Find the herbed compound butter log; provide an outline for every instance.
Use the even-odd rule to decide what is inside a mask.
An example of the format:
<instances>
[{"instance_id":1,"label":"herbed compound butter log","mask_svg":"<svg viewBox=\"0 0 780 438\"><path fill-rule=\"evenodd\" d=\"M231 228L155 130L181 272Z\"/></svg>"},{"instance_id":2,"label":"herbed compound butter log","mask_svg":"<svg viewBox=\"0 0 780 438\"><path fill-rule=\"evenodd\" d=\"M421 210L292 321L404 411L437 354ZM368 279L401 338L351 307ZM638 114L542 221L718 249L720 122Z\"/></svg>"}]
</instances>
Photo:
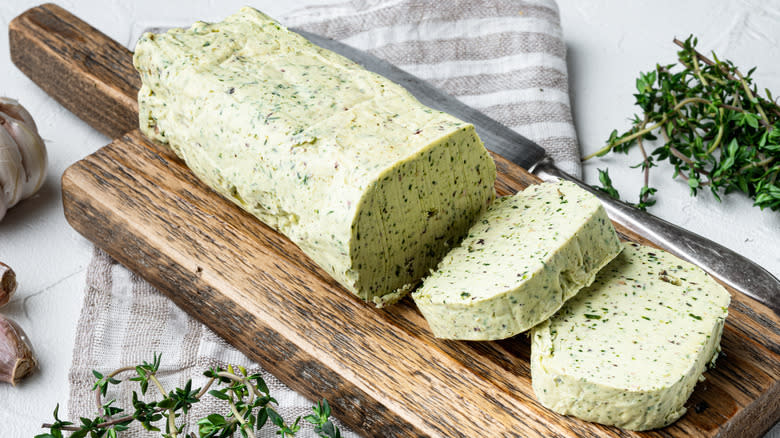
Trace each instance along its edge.
<instances>
[{"instance_id":1,"label":"herbed compound butter log","mask_svg":"<svg viewBox=\"0 0 780 438\"><path fill-rule=\"evenodd\" d=\"M475 219L494 198L495 165L471 125L422 105L401 87L336 54L315 46L255 9L247 8L217 24L198 22L189 29L175 29L163 34L146 34L138 41L133 61L144 83L139 93L140 128L149 138L169 145L205 183L270 226L283 233L346 288L362 298L383 305L399 300L466 232Z\"/></svg>"},{"instance_id":2,"label":"herbed compound butter log","mask_svg":"<svg viewBox=\"0 0 780 438\"><path fill-rule=\"evenodd\" d=\"M622 247L610 220L597 198L570 182L535 184L514 195L497 199L477 221L461 244L448 253L436 269L413 294L416 304L428 322L435 336L442 338L468 340L491 340L507 338L527 330L548 318L583 287L591 284L596 273L619 253Z\"/></svg>"},{"instance_id":3,"label":"herbed compound butter log","mask_svg":"<svg viewBox=\"0 0 780 438\"><path fill-rule=\"evenodd\" d=\"M730 298L727 291L699 268L660 250L630 243L620 255L599 273L594 283L565 304L555 316L532 330L531 368L533 389L542 404L557 412L604 424L635 430L644 430L662 427L672 423L685 413L684 405L707 365L713 363L720 349L719 344Z\"/></svg>"}]
</instances>

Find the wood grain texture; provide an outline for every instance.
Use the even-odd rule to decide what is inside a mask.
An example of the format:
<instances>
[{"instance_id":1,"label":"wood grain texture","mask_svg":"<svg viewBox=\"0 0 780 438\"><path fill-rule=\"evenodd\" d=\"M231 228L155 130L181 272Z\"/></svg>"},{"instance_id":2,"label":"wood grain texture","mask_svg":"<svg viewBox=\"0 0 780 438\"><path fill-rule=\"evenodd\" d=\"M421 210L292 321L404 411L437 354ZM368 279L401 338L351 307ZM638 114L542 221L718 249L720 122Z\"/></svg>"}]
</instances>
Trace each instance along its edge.
<instances>
[{"instance_id":1,"label":"wood grain texture","mask_svg":"<svg viewBox=\"0 0 780 438\"><path fill-rule=\"evenodd\" d=\"M522 335L500 342L460 342L435 339L410 299L383 311L357 300L306 257L294 244L204 186L170 152L149 142L136 130L70 167L63 176L63 195L67 219L77 230L159 288L184 309L209 326L293 388L313 399L325 397L331 401L336 415L352 427L371 436L717 436L759 436L780 417L780 321L769 309L734 291L722 343L724 355L698 386L688 403L689 411L677 424L641 435L560 416L536 403L530 383L528 339ZM128 51L57 6L45 5L22 14L10 24L12 58L20 68L60 101L69 101L67 90L91 83L79 98L104 109L126 114L122 122L93 115L96 111L77 107L73 112L109 136L136 123L135 91L139 85ZM496 189L506 195L539 181L532 175L494 154L499 174ZM72 88L49 87L49 68L58 68L60 79ZM104 61L101 67L74 61L71 57ZM625 239L647 243L642 237L617 229ZM89 54L81 45L90 41Z\"/></svg>"},{"instance_id":2,"label":"wood grain texture","mask_svg":"<svg viewBox=\"0 0 780 438\"><path fill-rule=\"evenodd\" d=\"M142 83L132 64L132 53L123 46L55 4L46 4L26 11L9 23L9 42L12 61L16 66L59 103L93 127L111 138L116 138L138 127L137 91Z\"/></svg>"},{"instance_id":3,"label":"wood grain texture","mask_svg":"<svg viewBox=\"0 0 780 438\"><path fill-rule=\"evenodd\" d=\"M727 436L754 436L761 432L756 425L776 417L780 369L778 321L768 309L759 314L751 302L736 294L722 342L725 355L688 402L690 412L674 425L656 432L636 434L556 415L537 404L530 384L529 343L524 335L500 342L460 342L435 339L410 299L383 311L359 301L310 261L296 246L199 182L181 162L170 158L136 130L69 168L62 179L66 218L78 230L125 265L144 276L181 306L294 388L312 398L326 397L339 407L336 415L367 434L381 436L712 436L728 430L736 432ZM511 169L509 174L501 174L497 186L503 195L522 188L527 175L520 168Z\"/></svg>"}]
</instances>

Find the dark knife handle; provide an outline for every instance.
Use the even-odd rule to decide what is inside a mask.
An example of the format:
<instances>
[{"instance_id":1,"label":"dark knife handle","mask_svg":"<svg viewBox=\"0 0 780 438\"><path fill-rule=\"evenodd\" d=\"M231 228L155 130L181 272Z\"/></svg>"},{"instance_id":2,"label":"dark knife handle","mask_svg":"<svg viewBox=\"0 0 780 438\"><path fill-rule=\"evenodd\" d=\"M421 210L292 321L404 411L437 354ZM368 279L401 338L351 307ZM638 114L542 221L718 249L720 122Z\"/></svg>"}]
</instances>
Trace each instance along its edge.
<instances>
[{"instance_id":1,"label":"dark knife handle","mask_svg":"<svg viewBox=\"0 0 780 438\"><path fill-rule=\"evenodd\" d=\"M546 159L534 167L533 172L543 180L548 181L560 179L571 181L597 196L602 202L610 218L617 223L651 241L661 248L702 268L725 284L753 298L772 309L776 314L780 314L780 281L768 271L745 257L717 243L613 198L555 167L550 159Z\"/></svg>"}]
</instances>

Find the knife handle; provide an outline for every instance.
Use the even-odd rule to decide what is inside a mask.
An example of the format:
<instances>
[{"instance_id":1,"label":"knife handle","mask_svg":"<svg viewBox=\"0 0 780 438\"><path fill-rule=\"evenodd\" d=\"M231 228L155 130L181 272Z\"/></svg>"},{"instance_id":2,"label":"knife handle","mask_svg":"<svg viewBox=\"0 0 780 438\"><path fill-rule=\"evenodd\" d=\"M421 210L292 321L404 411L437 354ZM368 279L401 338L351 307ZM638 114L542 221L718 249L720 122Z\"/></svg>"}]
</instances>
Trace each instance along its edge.
<instances>
[{"instance_id":1,"label":"knife handle","mask_svg":"<svg viewBox=\"0 0 780 438\"><path fill-rule=\"evenodd\" d=\"M702 268L723 283L771 308L776 314L780 314L780 281L768 271L745 257L715 242L613 198L555 167L551 160L545 159L533 168L533 173L545 181L552 181L562 179L573 182L598 197L603 204L610 218L627 229L645 237L659 247Z\"/></svg>"}]
</instances>

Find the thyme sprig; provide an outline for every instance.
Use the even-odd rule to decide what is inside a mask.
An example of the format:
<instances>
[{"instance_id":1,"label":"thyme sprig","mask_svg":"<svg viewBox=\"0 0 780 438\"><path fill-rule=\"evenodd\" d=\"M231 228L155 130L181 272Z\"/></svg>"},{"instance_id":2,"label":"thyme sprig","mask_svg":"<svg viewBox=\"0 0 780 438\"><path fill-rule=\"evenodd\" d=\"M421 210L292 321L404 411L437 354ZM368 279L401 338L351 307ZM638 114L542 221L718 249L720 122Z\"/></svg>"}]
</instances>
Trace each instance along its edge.
<instances>
[{"instance_id":1,"label":"thyme sprig","mask_svg":"<svg viewBox=\"0 0 780 438\"><path fill-rule=\"evenodd\" d=\"M682 49L678 53L679 64L657 65L654 71L642 73L636 81L636 105L641 108L643 116L634 115L631 128L620 135L616 129L610 135L605 147L583 159L606 155L609 151L627 153L634 146L638 147L642 155L642 161L633 167L643 169L644 181L636 206L642 209L655 205L657 189L650 186L649 171L661 161L668 161L675 169L674 176L686 181L693 197L702 189L708 187L715 198L720 201L721 195L739 191L753 199L755 207L780 210L780 186L777 181L780 170L780 109L769 90L765 90L766 97L760 96L751 76L755 67L743 75L731 61L721 60L712 52L712 60L696 51L697 39L690 35L685 41L673 40ZM619 200L619 195L612 183L606 170L599 169L600 189ZM646 141L657 141L661 144L648 154Z\"/></svg>"},{"instance_id":2,"label":"thyme sprig","mask_svg":"<svg viewBox=\"0 0 780 438\"><path fill-rule=\"evenodd\" d=\"M153 361L117 369L106 375L94 370L95 382L92 389L95 393L97 412L93 418L80 418L80 424L61 420L58 413L59 405L54 408L54 422L42 425L50 431L35 438L64 438L63 432L72 432L69 438L116 438L120 432L128 429L131 423L138 422L148 431L157 432L164 438L176 438L180 437L221 438L233 437L237 431L244 438L254 438L256 430L263 428L269 421L276 429L276 434L282 437L293 437L301 429L300 416L288 424L273 407L277 402L270 394L269 388L260 374L249 374L244 367L212 368L203 373L209 380L203 388L192 389L192 380L188 380L184 387L167 392L157 377L161 362L161 355L154 354ZM117 376L128 372L135 372L127 381L137 382L141 395L146 395L150 385L161 394L161 399L149 402L142 401L135 390L132 394L132 414L126 414L124 409L113 406L116 400L101 401L107 395L110 385L117 385L121 383ZM194 432L184 433L188 425L179 419L207 394L225 402L230 413L226 415L214 413L196 421L198 436ZM314 413L302 418L314 426L315 433L321 438L341 438L340 429L330 420L331 408L325 399L312 408Z\"/></svg>"}]
</instances>

